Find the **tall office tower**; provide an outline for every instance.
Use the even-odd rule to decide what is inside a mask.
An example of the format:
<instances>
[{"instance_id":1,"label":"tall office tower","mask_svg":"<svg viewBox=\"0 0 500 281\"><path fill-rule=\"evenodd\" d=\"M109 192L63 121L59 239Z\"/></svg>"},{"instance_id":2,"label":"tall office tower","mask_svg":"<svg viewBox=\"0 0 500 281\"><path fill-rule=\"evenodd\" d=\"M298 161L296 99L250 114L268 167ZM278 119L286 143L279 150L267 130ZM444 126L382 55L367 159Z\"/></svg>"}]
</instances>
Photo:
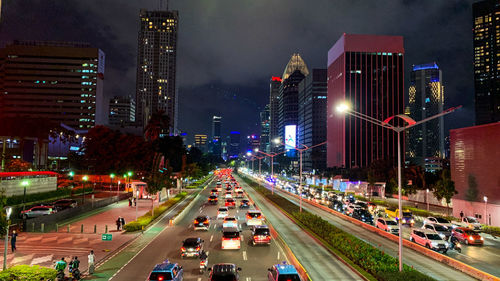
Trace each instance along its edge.
<instances>
[{"instance_id":1,"label":"tall office tower","mask_svg":"<svg viewBox=\"0 0 500 281\"><path fill-rule=\"evenodd\" d=\"M366 167L373 161L379 159L394 160L397 155L397 135L392 131L378 126L350 115L340 115L335 109L339 102L345 101L349 103L353 110L377 119L382 120L404 112L404 67L403 60L404 56L403 37L397 36L363 35L343 34L340 38L328 52L328 86L327 108L329 117L327 121L327 167ZM401 135L402 153L404 157L404 134Z\"/></svg>"},{"instance_id":2,"label":"tall office tower","mask_svg":"<svg viewBox=\"0 0 500 281\"><path fill-rule=\"evenodd\" d=\"M496 0L486 0L473 3L473 27L474 69L475 103L476 125L491 123L500 121L500 22L500 1Z\"/></svg>"},{"instance_id":3,"label":"tall office tower","mask_svg":"<svg viewBox=\"0 0 500 281\"><path fill-rule=\"evenodd\" d=\"M284 71L282 78L283 80L279 90L279 124L278 128L279 136L287 142L287 138L295 139L296 132L295 130L287 132L287 136L285 138L285 131L288 126L298 126L298 85L309 73L308 69L304 61L299 54L293 54Z\"/></svg>"},{"instance_id":4,"label":"tall office tower","mask_svg":"<svg viewBox=\"0 0 500 281\"><path fill-rule=\"evenodd\" d=\"M270 112L269 108L270 108L269 104L267 104L264 109L264 110L260 112L261 135L260 142L260 147L259 149L264 152L269 152L270 146L270 139L269 135L270 131Z\"/></svg>"},{"instance_id":5,"label":"tall office tower","mask_svg":"<svg viewBox=\"0 0 500 281\"><path fill-rule=\"evenodd\" d=\"M109 125L114 126L127 126L131 125L135 123L135 110L136 108L135 99L129 96L127 97L114 97L110 99L109 106Z\"/></svg>"},{"instance_id":6,"label":"tall office tower","mask_svg":"<svg viewBox=\"0 0 500 281\"><path fill-rule=\"evenodd\" d=\"M170 123L169 134L176 134L177 124L177 104L176 71L177 42L178 22L178 11L152 11L140 10L140 28L138 36L138 51L136 91L137 105L137 115L136 119L139 124L145 127L152 114L162 110L169 117Z\"/></svg>"},{"instance_id":7,"label":"tall office tower","mask_svg":"<svg viewBox=\"0 0 500 281\"><path fill-rule=\"evenodd\" d=\"M282 79L279 77L272 77L270 83L270 96L269 107L270 121L269 138L271 141L280 137L279 132L279 90L281 85ZM272 141L271 144L271 151L275 151L273 149Z\"/></svg>"},{"instance_id":8,"label":"tall office tower","mask_svg":"<svg viewBox=\"0 0 500 281\"><path fill-rule=\"evenodd\" d=\"M57 124L63 123L75 129L88 129L100 124L107 124L108 110L107 111L108 102L104 100L103 92L105 55L99 48L93 48L88 44L82 43L27 41L15 41L0 50L0 113L0 117L15 117L24 116L41 119L48 119Z\"/></svg>"},{"instance_id":9,"label":"tall office tower","mask_svg":"<svg viewBox=\"0 0 500 281\"><path fill-rule=\"evenodd\" d=\"M311 73L302 80L299 84L298 130L298 142L309 147L319 144L326 141L327 104L327 69L312 69ZM304 171L321 170L326 170L326 145L322 145L303 152L303 167Z\"/></svg>"},{"instance_id":10,"label":"tall office tower","mask_svg":"<svg viewBox=\"0 0 500 281\"><path fill-rule=\"evenodd\" d=\"M204 153L208 152L207 151L207 142L208 136L203 134L195 134L195 141L194 146L198 148Z\"/></svg>"},{"instance_id":11,"label":"tall office tower","mask_svg":"<svg viewBox=\"0 0 500 281\"><path fill-rule=\"evenodd\" d=\"M221 148L221 123L222 117L218 116L213 116L212 121L212 133L211 146L211 150L214 155L220 156L222 151Z\"/></svg>"},{"instance_id":12,"label":"tall office tower","mask_svg":"<svg viewBox=\"0 0 500 281\"><path fill-rule=\"evenodd\" d=\"M410 75L409 98L409 116L416 121L422 120L442 112L444 100L442 80L442 73L436 62L414 66ZM409 129L406 155L413 163L421 166L430 171L432 163L436 160L444 157L444 118L440 117Z\"/></svg>"},{"instance_id":13,"label":"tall office tower","mask_svg":"<svg viewBox=\"0 0 500 281\"><path fill-rule=\"evenodd\" d=\"M241 153L241 136L240 132L236 131L231 131L230 134L230 138L228 152L228 158L230 159L234 158L238 158L240 153Z\"/></svg>"}]
</instances>

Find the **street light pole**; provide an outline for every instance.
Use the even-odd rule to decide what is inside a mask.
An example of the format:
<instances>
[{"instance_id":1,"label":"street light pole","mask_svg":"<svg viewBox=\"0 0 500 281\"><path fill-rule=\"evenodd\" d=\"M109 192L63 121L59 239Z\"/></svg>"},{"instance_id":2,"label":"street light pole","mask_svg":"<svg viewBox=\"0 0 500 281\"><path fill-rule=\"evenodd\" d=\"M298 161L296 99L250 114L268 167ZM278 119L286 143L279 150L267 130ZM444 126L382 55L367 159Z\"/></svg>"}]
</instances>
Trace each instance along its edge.
<instances>
[{"instance_id":1,"label":"street light pole","mask_svg":"<svg viewBox=\"0 0 500 281\"><path fill-rule=\"evenodd\" d=\"M426 189L426 196L427 210L429 213L429 201L428 197L429 193L429 189Z\"/></svg>"},{"instance_id":2,"label":"street light pole","mask_svg":"<svg viewBox=\"0 0 500 281\"><path fill-rule=\"evenodd\" d=\"M485 225L488 225L487 214L487 203L488 197L486 196L483 197L485 204Z\"/></svg>"},{"instance_id":3,"label":"street light pole","mask_svg":"<svg viewBox=\"0 0 500 281\"><path fill-rule=\"evenodd\" d=\"M23 189L24 187L23 203L23 212L25 209L25 203L26 193L26 189L29 184L29 182L27 180L23 180L22 183Z\"/></svg>"},{"instance_id":4,"label":"street light pole","mask_svg":"<svg viewBox=\"0 0 500 281\"><path fill-rule=\"evenodd\" d=\"M136 207L135 213L136 217L135 215L136 219L135 218L136 222L138 218L138 205L136 202ZM136 193L136 201L137 203L138 202L139 190L137 190Z\"/></svg>"},{"instance_id":5,"label":"street light pole","mask_svg":"<svg viewBox=\"0 0 500 281\"><path fill-rule=\"evenodd\" d=\"M342 103L336 107L337 112L345 113L368 122L387 129L390 129L397 133L398 145L398 204L399 214L398 218L399 234L399 244L398 248L399 252L399 271L402 272L403 271L402 252L402 247L403 243L402 238L402 208L401 191L402 187L401 176L401 150L400 133L407 129L453 112L458 109L462 107L462 106L453 107L433 116L424 119L417 122L411 118L406 115L402 114L395 115L388 118L383 121L377 119L367 115L352 110L348 104ZM396 117L404 120L408 125L400 127L396 127L388 123Z\"/></svg>"},{"instance_id":6,"label":"street light pole","mask_svg":"<svg viewBox=\"0 0 500 281\"><path fill-rule=\"evenodd\" d=\"M7 268L7 253L8 249L9 231L9 220L12 209L11 207L8 207L4 210L6 210L6 218L7 222L6 229L5 238L3 264L3 270L6 270Z\"/></svg>"},{"instance_id":7,"label":"street light pole","mask_svg":"<svg viewBox=\"0 0 500 281\"><path fill-rule=\"evenodd\" d=\"M82 179L83 181L83 186L82 184L83 190L83 195L82 204L86 203L85 202L85 184L88 179L88 176L85 175Z\"/></svg>"}]
</instances>

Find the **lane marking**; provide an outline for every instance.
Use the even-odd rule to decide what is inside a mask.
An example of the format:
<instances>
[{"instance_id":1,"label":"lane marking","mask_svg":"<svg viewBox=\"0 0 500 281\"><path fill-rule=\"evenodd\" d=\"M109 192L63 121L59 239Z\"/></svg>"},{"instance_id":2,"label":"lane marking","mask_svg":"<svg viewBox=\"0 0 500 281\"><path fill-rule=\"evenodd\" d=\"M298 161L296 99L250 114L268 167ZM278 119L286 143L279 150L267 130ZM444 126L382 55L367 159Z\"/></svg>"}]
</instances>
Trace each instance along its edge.
<instances>
[{"instance_id":1,"label":"lane marking","mask_svg":"<svg viewBox=\"0 0 500 281\"><path fill-rule=\"evenodd\" d=\"M213 235L211 235L210 240L211 243L213 239Z\"/></svg>"},{"instance_id":2,"label":"lane marking","mask_svg":"<svg viewBox=\"0 0 500 281\"><path fill-rule=\"evenodd\" d=\"M39 264L45 262L52 261L52 260L54 256L52 253L51 255L49 255L33 259L30 264L31 265Z\"/></svg>"},{"instance_id":3,"label":"lane marking","mask_svg":"<svg viewBox=\"0 0 500 281\"><path fill-rule=\"evenodd\" d=\"M278 261L280 258L280 251L278 251L277 258Z\"/></svg>"},{"instance_id":4,"label":"lane marking","mask_svg":"<svg viewBox=\"0 0 500 281\"><path fill-rule=\"evenodd\" d=\"M251 277L246 277L246 281L251 281Z\"/></svg>"},{"instance_id":5,"label":"lane marking","mask_svg":"<svg viewBox=\"0 0 500 281\"><path fill-rule=\"evenodd\" d=\"M242 252L243 258L243 260L246 261L247 259L247 255L246 251L244 251Z\"/></svg>"},{"instance_id":6,"label":"lane marking","mask_svg":"<svg viewBox=\"0 0 500 281\"><path fill-rule=\"evenodd\" d=\"M202 280L201 277L197 277L199 278L196 280L201 281Z\"/></svg>"}]
</instances>

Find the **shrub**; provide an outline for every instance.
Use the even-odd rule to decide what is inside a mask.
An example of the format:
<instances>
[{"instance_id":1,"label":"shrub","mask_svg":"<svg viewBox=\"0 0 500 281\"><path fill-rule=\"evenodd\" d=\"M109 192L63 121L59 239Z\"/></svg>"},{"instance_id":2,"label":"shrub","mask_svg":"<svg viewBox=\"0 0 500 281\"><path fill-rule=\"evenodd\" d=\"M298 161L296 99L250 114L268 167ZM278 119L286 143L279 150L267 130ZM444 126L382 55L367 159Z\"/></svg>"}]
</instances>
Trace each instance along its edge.
<instances>
[{"instance_id":1,"label":"shrub","mask_svg":"<svg viewBox=\"0 0 500 281\"><path fill-rule=\"evenodd\" d=\"M489 226L483 225L483 232L486 233L496 236L500 236L500 227L493 226Z\"/></svg>"},{"instance_id":2,"label":"shrub","mask_svg":"<svg viewBox=\"0 0 500 281\"><path fill-rule=\"evenodd\" d=\"M21 281L44 280L56 280L56 270L51 268L43 267L36 265L31 266L27 265L17 265L0 272L0 281Z\"/></svg>"}]
</instances>

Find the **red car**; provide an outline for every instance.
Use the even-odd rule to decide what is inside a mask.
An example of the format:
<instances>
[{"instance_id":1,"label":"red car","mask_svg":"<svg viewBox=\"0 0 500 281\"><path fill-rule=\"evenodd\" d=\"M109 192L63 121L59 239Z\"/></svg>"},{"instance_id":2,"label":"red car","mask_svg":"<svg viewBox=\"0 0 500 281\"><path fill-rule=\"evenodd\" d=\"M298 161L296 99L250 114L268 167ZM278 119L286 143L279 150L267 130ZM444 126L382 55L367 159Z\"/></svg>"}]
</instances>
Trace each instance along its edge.
<instances>
[{"instance_id":1,"label":"red car","mask_svg":"<svg viewBox=\"0 0 500 281\"><path fill-rule=\"evenodd\" d=\"M231 198L229 198L225 200L225 206L229 208L235 208L235 200Z\"/></svg>"},{"instance_id":2,"label":"red car","mask_svg":"<svg viewBox=\"0 0 500 281\"><path fill-rule=\"evenodd\" d=\"M262 244L269 245L271 242L271 237L269 228L265 225L255 225L252 231L252 243L253 245Z\"/></svg>"},{"instance_id":3,"label":"red car","mask_svg":"<svg viewBox=\"0 0 500 281\"><path fill-rule=\"evenodd\" d=\"M479 245L483 245L484 243L484 238L476 232L470 229L462 227L458 227L452 230L452 235L451 237L456 239L460 242L467 244L467 245L472 244Z\"/></svg>"}]
</instances>

